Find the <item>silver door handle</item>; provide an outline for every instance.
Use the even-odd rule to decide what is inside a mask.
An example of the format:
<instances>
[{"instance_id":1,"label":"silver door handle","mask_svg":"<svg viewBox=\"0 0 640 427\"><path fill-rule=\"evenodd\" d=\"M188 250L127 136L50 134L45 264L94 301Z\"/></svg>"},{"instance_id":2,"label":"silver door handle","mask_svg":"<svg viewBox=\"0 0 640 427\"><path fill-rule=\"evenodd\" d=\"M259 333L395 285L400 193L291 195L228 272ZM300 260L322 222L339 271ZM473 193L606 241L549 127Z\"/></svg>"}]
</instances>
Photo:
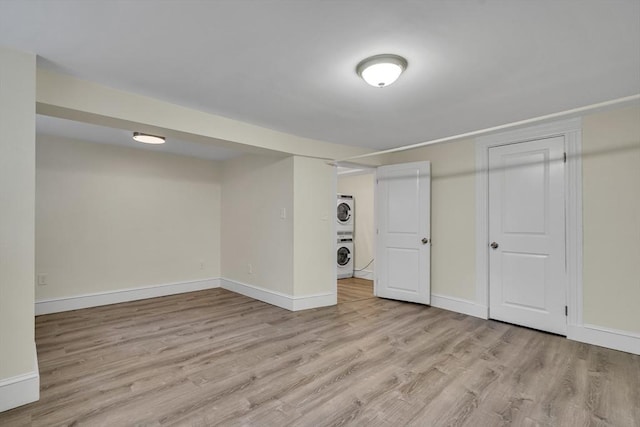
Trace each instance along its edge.
<instances>
[{"instance_id":1,"label":"silver door handle","mask_svg":"<svg viewBox=\"0 0 640 427\"><path fill-rule=\"evenodd\" d=\"M492 242L490 245L491 248L495 250L496 249L500 246L499 245L497 242Z\"/></svg>"},{"instance_id":2,"label":"silver door handle","mask_svg":"<svg viewBox=\"0 0 640 427\"><path fill-rule=\"evenodd\" d=\"M429 239L427 238L422 238L421 240L422 244L426 244L429 243Z\"/></svg>"}]
</instances>

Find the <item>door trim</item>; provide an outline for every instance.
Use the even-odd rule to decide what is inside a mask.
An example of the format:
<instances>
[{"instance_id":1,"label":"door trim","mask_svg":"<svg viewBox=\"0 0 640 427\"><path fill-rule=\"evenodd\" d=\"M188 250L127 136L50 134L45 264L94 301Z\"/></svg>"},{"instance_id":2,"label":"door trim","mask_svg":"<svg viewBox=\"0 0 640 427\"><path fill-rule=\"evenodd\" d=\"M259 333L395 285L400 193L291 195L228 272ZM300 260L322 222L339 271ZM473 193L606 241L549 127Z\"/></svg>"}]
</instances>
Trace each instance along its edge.
<instances>
[{"instance_id":1,"label":"door trim","mask_svg":"<svg viewBox=\"0 0 640 427\"><path fill-rule=\"evenodd\" d=\"M568 309L567 326L582 326L582 316L582 217L581 213L582 197L581 131L582 127L582 118L576 118L475 138L476 170L476 302L484 309L485 319L489 319L489 217L488 212L489 176L488 172L489 158L489 149L493 147L557 136L564 136L567 159L565 170L565 241L567 277L566 298Z\"/></svg>"}]
</instances>

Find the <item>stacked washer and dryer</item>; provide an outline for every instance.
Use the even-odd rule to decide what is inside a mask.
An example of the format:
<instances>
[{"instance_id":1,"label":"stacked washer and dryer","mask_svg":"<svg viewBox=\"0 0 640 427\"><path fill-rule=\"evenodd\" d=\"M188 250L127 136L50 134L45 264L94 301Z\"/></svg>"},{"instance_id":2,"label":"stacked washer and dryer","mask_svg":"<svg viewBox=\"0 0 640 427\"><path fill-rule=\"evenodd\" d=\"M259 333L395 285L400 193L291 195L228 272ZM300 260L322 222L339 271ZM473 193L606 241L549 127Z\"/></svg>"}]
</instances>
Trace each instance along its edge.
<instances>
[{"instance_id":1,"label":"stacked washer and dryer","mask_svg":"<svg viewBox=\"0 0 640 427\"><path fill-rule=\"evenodd\" d=\"M354 271L354 245L353 241L354 235L355 211L355 199L350 195L338 194L337 200L337 279L353 277Z\"/></svg>"}]
</instances>

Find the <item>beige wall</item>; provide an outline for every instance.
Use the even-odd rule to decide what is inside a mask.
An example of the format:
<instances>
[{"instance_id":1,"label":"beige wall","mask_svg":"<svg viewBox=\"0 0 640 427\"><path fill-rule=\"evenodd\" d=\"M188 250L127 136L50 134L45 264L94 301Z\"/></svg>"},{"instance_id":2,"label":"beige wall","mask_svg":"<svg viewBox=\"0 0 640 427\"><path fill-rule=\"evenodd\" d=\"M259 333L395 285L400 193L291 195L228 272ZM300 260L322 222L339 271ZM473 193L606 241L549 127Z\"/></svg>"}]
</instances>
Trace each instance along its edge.
<instances>
[{"instance_id":1,"label":"beige wall","mask_svg":"<svg viewBox=\"0 0 640 427\"><path fill-rule=\"evenodd\" d=\"M418 149L396 153L388 156L387 164L427 160L432 162L431 199L431 237L432 241L431 272L431 283L432 293L470 300L475 300L475 157L474 140L469 139L460 141L429 146Z\"/></svg>"},{"instance_id":2,"label":"beige wall","mask_svg":"<svg viewBox=\"0 0 640 427\"><path fill-rule=\"evenodd\" d=\"M371 173L355 175L338 175L337 192L343 194L353 195L355 200L355 233L354 237L355 255L355 269L363 269L370 261L374 259L374 242L375 238L374 219L374 189L375 173ZM375 261L365 268L374 275Z\"/></svg>"},{"instance_id":3,"label":"beige wall","mask_svg":"<svg viewBox=\"0 0 640 427\"><path fill-rule=\"evenodd\" d=\"M123 289L220 277L220 187L219 166L214 162L170 154L69 140L47 136L37 136L36 272L46 274L48 285L36 287L36 299L40 300Z\"/></svg>"},{"instance_id":4,"label":"beige wall","mask_svg":"<svg viewBox=\"0 0 640 427\"><path fill-rule=\"evenodd\" d=\"M583 119L583 198L584 260L583 264L584 302L584 323L598 325L640 333L640 106L590 115Z\"/></svg>"},{"instance_id":5,"label":"beige wall","mask_svg":"<svg viewBox=\"0 0 640 427\"><path fill-rule=\"evenodd\" d=\"M274 291L293 295L293 157L282 158L246 155L225 162L223 169L222 206L222 274L224 278ZM284 208L285 218L281 218Z\"/></svg>"},{"instance_id":6,"label":"beige wall","mask_svg":"<svg viewBox=\"0 0 640 427\"><path fill-rule=\"evenodd\" d=\"M107 126L190 140L194 140L204 143L213 143L229 148L257 154L278 152L282 155L290 154L328 158L344 158L373 151L352 146L330 143L297 136L180 106L156 99L107 87L99 84L43 69L37 69L37 113Z\"/></svg>"},{"instance_id":7,"label":"beige wall","mask_svg":"<svg viewBox=\"0 0 640 427\"><path fill-rule=\"evenodd\" d=\"M294 296L302 296L335 291L336 284L335 269L335 233L333 227L335 192L333 185L335 169L322 160L295 156L294 161L294 174L293 178L294 198L294 226L293 230L294 244Z\"/></svg>"},{"instance_id":8,"label":"beige wall","mask_svg":"<svg viewBox=\"0 0 640 427\"><path fill-rule=\"evenodd\" d=\"M596 113L583 118L583 260L584 322L593 325L640 333L640 312L637 307L640 300L640 106ZM385 160L386 164L423 160L432 161L432 293L475 300L475 152L473 140L462 140L389 155Z\"/></svg>"},{"instance_id":9,"label":"beige wall","mask_svg":"<svg viewBox=\"0 0 640 427\"><path fill-rule=\"evenodd\" d=\"M35 55L0 48L0 380L31 372L34 367L34 221L35 181Z\"/></svg>"}]
</instances>

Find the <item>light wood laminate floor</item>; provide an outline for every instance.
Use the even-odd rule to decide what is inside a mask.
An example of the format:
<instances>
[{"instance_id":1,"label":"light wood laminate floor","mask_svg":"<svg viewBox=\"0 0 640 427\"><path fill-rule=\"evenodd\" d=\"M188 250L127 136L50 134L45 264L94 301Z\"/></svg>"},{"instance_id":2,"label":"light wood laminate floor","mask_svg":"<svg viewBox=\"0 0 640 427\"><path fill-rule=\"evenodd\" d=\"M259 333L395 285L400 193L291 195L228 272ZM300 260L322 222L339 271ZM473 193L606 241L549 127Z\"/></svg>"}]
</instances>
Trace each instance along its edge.
<instances>
[{"instance_id":1,"label":"light wood laminate floor","mask_svg":"<svg viewBox=\"0 0 640 427\"><path fill-rule=\"evenodd\" d=\"M0 414L0 425L56 426L61 425L112 426L146 425L223 426L445 426L640 426L640 356L574 342L557 336L415 304L370 298L313 310L291 312L221 289L211 290L42 316L36 319L36 335L41 378L41 401Z\"/></svg>"},{"instance_id":2,"label":"light wood laminate floor","mask_svg":"<svg viewBox=\"0 0 640 427\"><path fill-rule=\"evenodd\" d=\"M347 302L358 301L374 297L373 292L373 281L359 278L347 278L345 279L341 279L337 281L337 289L338 291L337 300L339 304Z\"/></svg>"}]
</instances>

